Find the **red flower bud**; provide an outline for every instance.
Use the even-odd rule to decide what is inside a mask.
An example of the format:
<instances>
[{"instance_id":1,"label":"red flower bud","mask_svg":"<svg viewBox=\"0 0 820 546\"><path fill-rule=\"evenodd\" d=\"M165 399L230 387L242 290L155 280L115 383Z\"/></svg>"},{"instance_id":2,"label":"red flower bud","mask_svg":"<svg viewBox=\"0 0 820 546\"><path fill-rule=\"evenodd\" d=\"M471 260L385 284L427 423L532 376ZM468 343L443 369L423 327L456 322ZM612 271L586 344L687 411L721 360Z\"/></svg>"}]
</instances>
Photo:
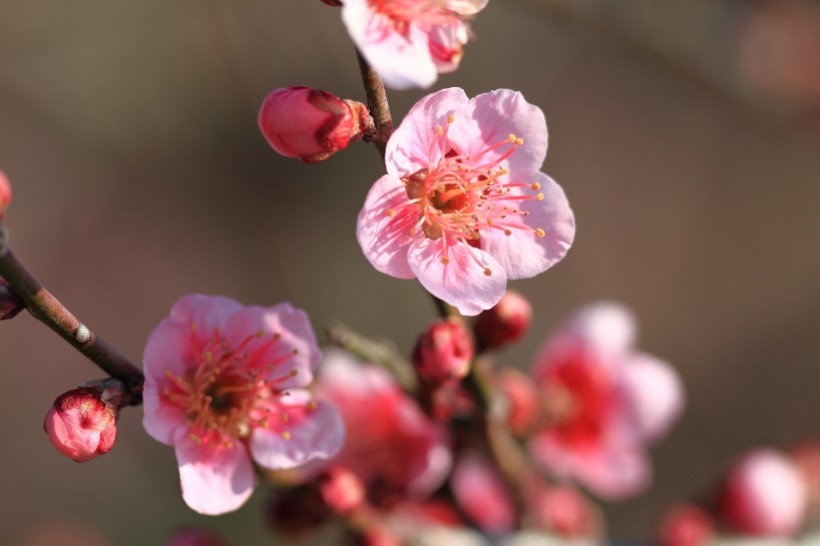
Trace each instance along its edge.
<instances>
[{"instance_id":1,"label":"red flower bud","mask_svg":"<svg viewBox=\"0 0 820 546\"><path fill-rule=\"evenodd\" d=\"M320 492L324 500L336 514L344 515L352 512L361 506L365 499L365 488L359 478L349 470L340 466L335 466L324 472L319 481Z\"/></svg>"},{"instance_id":2,"label":"red flower bud","mask_svg":"<svg viewBox=\"0 0 820 546\"><path fill-rule=\"evenodd\" d=\"M426 330L418 339L412 357L413 364L420 378L426 383L433 385L439 385L459 380L467 375L474 353L473 342L468 332L460 322L452 320L438 320L430 324Z\"/></svg>"},{"instance_id":3,"label":"red flower bud","mask_svg":"<svg viewBox=\"0 0 820 546\"><path fill-rule=\"evenodd\" d=\"M0 173L0 221L3 217L5 212L12 200L12 194L11 185L7 178L1 170Z\"/></svg>"},{"instance_id":4,"label":"red flower bud","mask_svg":"<svg viewBox=\"0 0 820 546\"><path fill-rule=\"evenodd\" d=\"M487 349L496 349L521 339L528 330L532 319L532 307L526 298L514 291L508 291L494 307L481 313L475 322L474 330L479 347Z\"/></svg>"},{"instance_id":5,"label":"red flower bud","mask_svg":"<svg viewBox=\"0 0 820 546\"><path fill-rule=\"evenodd\" d=\"M539 410L539 401L537 389L528 375L514 368L503 368L497 373L496 377L500 390L508 401L508 409L507 422L511 430L516 436L523 437L531 430L535 423Z\"/></svg>"},{"instance_id":6,"label":"red flower bud","mask_svg":"<svg viewBox=\"0 0 820 546\"><path fill-rule=\"evenodd\" d=\"M11 290L7 282L0 277L0 320L11 319L21 312L26 306L22 299L13 292Z\"/></svg>"},{"instance_id":7,"label":"red flower bud","mask_svg":"<svg viewBox=\"0 0 820 546\"><path fill-rule=\"evenodd\" d=\"M710 542L714 534L714 525L709 515L701 508L692 504L680 504L669 509L662 518L657 533L657 541L660 546L699 546Z\"/></svg>"},{"instance_id":8,"label":"red flower bud","mask_svg":"<svg viewBox=\"0 0 820 546\"><path fill-rule=\"evenodd\" d=\"M113 447L116 437L116 422L118 414L118 405L122 392L121 386L117 380L106 380L74 389L59 396L45 418L44 427L52 444L62 454L78 462L84 462L106 453Z\"/></svg>"},{"instance_id":9,"label":"red flower bud","mask_svg":"<svg viewBox=\"0 0 820 546\"><path fill-rule=\"evenodd\" d=\"M303 86L297 86L273 90L264 100L258 115L258 124L267 141L274 150L285 157L296 158L306 163L314 163L324 161L334 153L347 147L348 143L359 139L372 128L372 121L365 106L358 102L343 100L330 93Z\"/></svg>"}]
</instances>

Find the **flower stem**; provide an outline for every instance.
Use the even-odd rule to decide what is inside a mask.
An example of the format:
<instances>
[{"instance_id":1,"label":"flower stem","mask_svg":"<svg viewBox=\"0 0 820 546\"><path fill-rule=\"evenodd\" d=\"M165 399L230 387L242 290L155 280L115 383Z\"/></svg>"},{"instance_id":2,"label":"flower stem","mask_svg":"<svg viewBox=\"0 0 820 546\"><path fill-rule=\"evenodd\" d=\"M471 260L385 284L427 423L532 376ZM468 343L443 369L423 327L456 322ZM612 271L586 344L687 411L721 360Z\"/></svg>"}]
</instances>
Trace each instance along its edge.
<instances>
[{"instance_id":1,"label":"flower stem","mask_svg":"<svg viewBox=\"0 0 820 546\"><path fill-rule=\"evenodd\" d=\"M0 277L6 280L11 288L26 304L31 315L46 325L112 377L123 381L126 387L122 405L136 405L141 403L141 394L144 377L141 371L125 357L81 322L33 276L8 245L8 233L5 227L0 224Z\"/></svg>"},{"instance_id":2,"label":"flower stem","mask_svg":"<svg viewBox=\"0 0 820 546\"><path fill-rule=\"evenodd\" d=\"M357 49L357 55L362 79L366 95L368 108L375 124L376 131L374 136L369 139L377 148L383 160L384 159L386 144L393 131L393 122L383 82L378 75L370 66Z\"/></svg>"}]
</instances>

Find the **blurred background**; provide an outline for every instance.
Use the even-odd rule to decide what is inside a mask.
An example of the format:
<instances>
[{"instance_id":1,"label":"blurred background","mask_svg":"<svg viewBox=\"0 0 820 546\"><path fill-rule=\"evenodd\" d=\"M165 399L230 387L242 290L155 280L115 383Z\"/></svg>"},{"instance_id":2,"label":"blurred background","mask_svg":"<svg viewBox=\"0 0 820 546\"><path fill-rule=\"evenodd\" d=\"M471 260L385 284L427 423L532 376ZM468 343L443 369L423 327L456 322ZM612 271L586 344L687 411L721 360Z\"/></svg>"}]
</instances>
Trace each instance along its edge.
<instances>
[{"instance_id":1,"label":"blurred background","mask_svg":"<svg viewBox=\"0 0 820 546\"><path fill-rule=\"evenodd\" d=\"M501 87L519 90L546 113L552 143L543 169L563 185L577 216L578 239L565 260L543 276L511 284L534 301L536 322L525 342L501 355L501 362L526 367L539 344L560 319L579 305L602 298L622 301L635 310L641 322L640 347L675 364L688 388L688 408L681 422L654 451L656 481L646 495L605 508L612 536L644 537L665 505L706 490L734 454L765 442L783 446L820 434L820 15L816 1L733 2L722 0L492 0L472 25L478 39L468 46L460 71L442 77L435 87L461 86L471 95ZM0 3L0 165L13 183L16 199L6 219L15 251L73 312L137 363L146 337L180 295L195 292L228 295L246 303L271 304L285 299L309 311L317 331L336 319L373 336L392 338L405 353L435 311L418 284L378 274L363 258L353 235L356 215L370 186L384 170L374 149L359 143L321 165L309 166L279 157L267 145L256 128L256 111L272 88L302 83L363 101L355 54L335 10L315 0L148 0L117 2L40 0ZM0 324L0 437L0 526L3 544L27 545L159 545L170 530L189 523L217 529L235 545L272 542L261 516L266 493L259 489L244 510L217 519L190 512L179 495L174 454L142 432L140 407L123 411L117 444L111 453L88 464L76 464L57 454L42 431L42 420L55 396L102 373L28 315ZM390 93L395 120L400 118L424 91Z\"/></svg>"}]
</instances>

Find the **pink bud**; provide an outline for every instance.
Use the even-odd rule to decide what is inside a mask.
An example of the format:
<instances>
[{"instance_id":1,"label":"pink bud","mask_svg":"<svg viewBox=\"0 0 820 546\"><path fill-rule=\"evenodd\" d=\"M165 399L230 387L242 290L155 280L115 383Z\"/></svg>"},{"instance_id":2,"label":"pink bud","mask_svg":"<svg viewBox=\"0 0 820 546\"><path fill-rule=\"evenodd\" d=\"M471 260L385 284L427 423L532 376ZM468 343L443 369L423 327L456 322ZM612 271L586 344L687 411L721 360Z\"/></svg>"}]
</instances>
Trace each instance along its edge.
<instances>
[{"instance_id":1,"label":"pink bud","mask_svg":"<svg viewBox=\"0 0 820 546\"><path fill-rule=\"evenodd\" d=\"M186 528L175 532L167 539L166 546L227 546L227 542L210 531L204 529L190 528Z\"/></svg>"},{"instance_id":2,"label":"pink bud","mask_svg":"<svg viewBox=\"0 0 820 546\"><path fill-rule=\"evenodd\" d=\"M807 492L799 471L791 460L779 451L767 448L761 448L748 453L736 462L731 468L720 499L718 508L722 517L739 532L750 535L765 536L785 536L795 534L802 522L806 508Z\"/></svg>"},{"instance_id":3,"label":"pink bud","mask_svg":"<svg viewBox=\"0 0 820 546\"><path fill-rule=\"evenodd\" d=\"M58 397L45 418L44 427L51 442L60 453L78 462L84 462L106 453L113 447L117 434L116 426L118 397L121 393L121 389L115 397L111 388L102 387L109 382L103 382L95 386L80 387L67 392Z\"/></svg>"},{"instance_id":4,"label":"pink bud","mask_svg":"<svg viewBox=\"0 0 820 546\"><path fill-rule=\"evenodd\" d=\"M473 342L465 327L458 321L452 320L437 320L430 324L418 339L412 357L412 362L420 378L428 384L437 385L453 382L459 380L467 375L474 353Z\"/></svg>"},{"instance_id":5,"label":"pink bud","mask_svg":"<svg viewBox=\"0 0 820 546\"><path fill-rule=\"evenodd\" d=\"M336 514L344 515L352 512L361 506L365 499L365 488L359 478L349 470L340 466L334 466L325 472L320 479L320 492L324 500Z\"/></svg>"},{"instance_id":6,"label":"pink bud","mask_svg":"<svg viewBox=\"0 0 820 546\"><path fill-rule=\"evenodd\" d=\"M22 299L13 292L11 290L7 282L0 277L0 320L11 319L21 312L26 306Z\"/></svg>"},{"instance_id":7,"label":"pink bud","mask_svg":"<svg viewBox=\"0 0 820 546\"><path fill-rule=\"evenodd\" d=\"M714 527L711 517L701 508L692 504L680 504L669 509L662 518L657 533L657 541L660 546L699 546L710 542L714 534Z\"/></svg>"},{"instance_id":8,"label":"pink bud","mask_svg":"<svg viewBox=\"0 0 820 546\"><path fill-rule=\"evenodd\" d=\"M537 389L528 375L514 368L503 368L496 376L498 386L508 401L509 406L507 421L511 430L516 436L523 437L531 430L535 423L539 409L539 401Z\"/></svg>"},{"instance_id":9,"label":"pink bud","mask_svg":"<svg viewBox=\"0 0 820 546\"><path fill-rule=\"evenodd\" d=\"M5 212L12 200L12 192L11 185L8 179L2 171L0 171L0 220L2 220Z\"/></svg>"},{"instance_id":10,"label":"pink bud","mask_svg":"<svg viewBox=\"0 0 820 546\"><path fill-rule=\"evenodd\" d=\"M528 502L528 510L535 523L548 529L558 536L567 538L578 537L592 537L599 533L601 526L598 515L592 504L578 490L565 486L545 487L540 485L533 492Z\"/></svg>"},{"instance_id":11,"label":"pink bud","mask_svg":"<svg viewBox=\"0 0 820 546\"><path fill-rule=\"evenodd\" d=\"M525 335L529 328L532 320L532 308L528 300L518 293L513 291L507 291L500 301L492 308L481 313L475 322L474 330L479 347L483 349L496 349L519 340Z\"/></svg>"},{"instance_id":12,"label":"pink bud","mask_svg":"<svg viewBox=\"0 0 820 546\"><path fill-rule=\"evenodd\" d=\"M358 102L343 100L333 94L303 86L276 89L267 95L259 111L258 124L267 141L274 150L285 157L296 158L306 163L314 163L323 161L338 151L347 147L348 143L359 139L372 128L372 121L365 106Z\"/></svg>"}]
</instances>

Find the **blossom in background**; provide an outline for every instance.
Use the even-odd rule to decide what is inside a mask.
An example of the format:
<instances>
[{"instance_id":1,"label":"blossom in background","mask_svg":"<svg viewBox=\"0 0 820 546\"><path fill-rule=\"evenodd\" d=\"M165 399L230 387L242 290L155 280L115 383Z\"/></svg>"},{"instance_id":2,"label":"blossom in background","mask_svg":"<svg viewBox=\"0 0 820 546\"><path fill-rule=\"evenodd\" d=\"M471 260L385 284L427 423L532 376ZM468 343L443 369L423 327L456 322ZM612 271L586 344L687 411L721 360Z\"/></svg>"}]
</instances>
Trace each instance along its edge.
<instances>
[{"instance_id":1,"label":"blossom in background","mask_svg":"<svg viewBox=\"0 0 820 546\"><path fill-rule=\"evenodd\" d=\"M504 296L507 279L531 278L563 259L574 238L575 226L572 212L560 185L538 170L545 159L548 137L543 111L525 101L521 93L501 89L468 99L462 89L450 88L426 96L413 107L391 137L386 148L386 174L372 186L357 220L357 238L366 257L378 271L403 279L417 278L431 294L458 308L463 315L474 315L495 305Z\"/></svg>"},{"instance_id":2,"label":"blossom in background","mask_svg":"<svg viewBox=\"0 0 820 546\"><path fill-rule=\"evenodd\" d=\"M182 297L149 337L144 354L145 383L143 397L145 430L156 440L175 447L179 467L183 499L191 508L201 513L214 515L236 510L251 494L256 480L251 460L268 469L294 468L314 459L326 459L335 455L343 443L344 427L334 408L327 403L314 401L304 387L312 381L312 373L321 356L307 314L285 302L272 307L245 307L230 298L199 295Z\"/></svg>"},{"instance_id":3,"label":"blossom in background","mask_svg":"<svg viewBox=\"0 0 820 546\"><path fill-rule=\"evenodd\" d=\"M370 501L378 505L389 507L407 498L424 499L442 484L451 467L451 456L446 429L426 416L412 398L405 394L390 374L377 366L360 363L343 351L329 350L325 355L319 380L319 393L339 409L347 429L347 439L341 452L332 464L346 467L356 474L366 487Z\"/></svg>"},{"instance_id":4,"label":"blossom in background","mask_svg":"<svg viewBox=\"0 0 820 546\"><path fill-rule=\"evenodd\" d=\"M643 490L651 481L651 466L646 453L646 446L666 432L682 411L684 400L682 385L675 371L665 362L649 355L633 351L636 323L628 310L616 304L602 303L582 309L554 333L547 341L534 362L531 372L541 394L546 415L545 422L535 434L529 446L533 459L554 475L561 478L574 478L599 496L614 499L625 497Z\"/></svg>"},{"instance_id":5,"label":"blossom in background","mask_svg":"<svg viewBox=\"0 0 820 546\"><path fill-rule=\"evenodd\" d=\"M518 522L511 495L501 475L483 456L473 452L466 452L459 457L454 469L450 484L454 497L462 511L484 532L497 536L513 530Z\"/></svg>"},{"instance_id":6,"label":"blossom in background","mask_svg":"<svg viewBox=\"0 0 820 546\"><path fill-rule=\"evenodd\" d=\"M487 5L487 0L342 0L342 19L353 41L363 56L382 78L387 86L397 89L405 89L413 87L429 87L436 81L438 73L452 72L457 68L462 56L462 49L471 35L466 20L481 11Z\"/></svg>"}]
</instances>

